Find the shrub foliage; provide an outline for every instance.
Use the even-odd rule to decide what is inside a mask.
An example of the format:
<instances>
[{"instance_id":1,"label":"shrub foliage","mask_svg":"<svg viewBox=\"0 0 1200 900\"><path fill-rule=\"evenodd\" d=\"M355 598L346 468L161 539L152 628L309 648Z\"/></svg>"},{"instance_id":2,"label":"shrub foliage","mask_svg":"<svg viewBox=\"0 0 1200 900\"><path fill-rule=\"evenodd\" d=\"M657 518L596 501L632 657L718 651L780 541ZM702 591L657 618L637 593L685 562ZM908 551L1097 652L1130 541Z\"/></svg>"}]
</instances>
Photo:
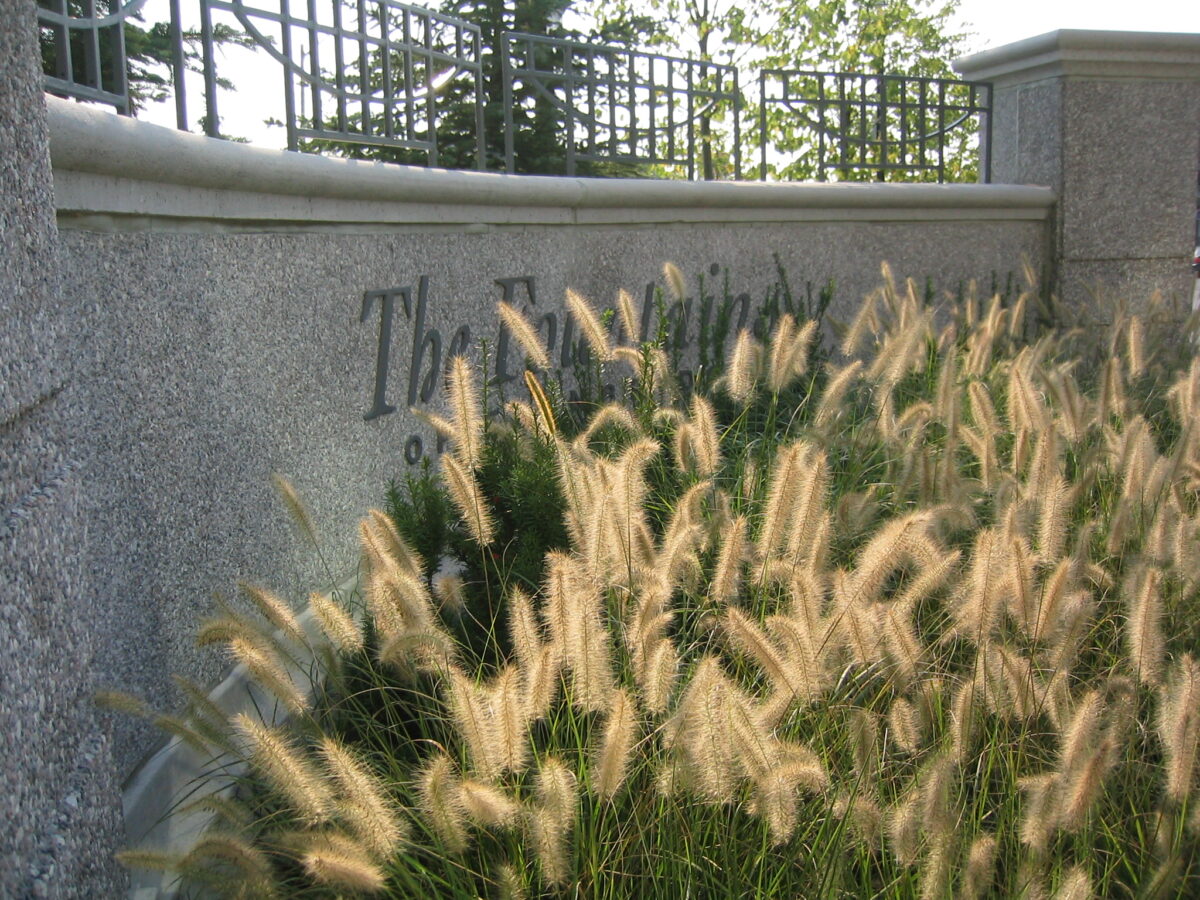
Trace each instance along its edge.
<instances>
[{"instance_id":1,"label":"shrub foliage","mask_svg":"<svg viewBox=\"0 0 1200 900\"><path fill-rule=\"evenodd\" d=\"M1200 744L1200 542L1200 361L1173 367L1147 316L1121 315L1087 354L1067 332L1025 333L1031 294L934 310L911 282L898 285L885 267L883 284L841 330L838 359L825 358L816 322L778 311L770 333L733 335L712 390L680 394L666 346L613 346L611 328L577 296L571 300L600 379L620 379L622 401L570 407L544 370L529 369L526 396L485 419L470 366L457 360L449 380L448 451L436 477L428 471L363 521L361 595L311 600L330 647L310 701L284 663L308 642L283 601L258 601L262 622L231 612L207 628L292 714L286 726L269 728L245 716L221 722L199 707L174 724L213 752L248 759L252 775L236 796L214 803L218 826L184 857L131 853L129 863L171 865L237 896L545 896L1166 897L1200 893L1198 767ZM633 303L623 296L615 313L636 334ZM545 359L528 331L528 359Z\"/></svg>"}]
</instances>

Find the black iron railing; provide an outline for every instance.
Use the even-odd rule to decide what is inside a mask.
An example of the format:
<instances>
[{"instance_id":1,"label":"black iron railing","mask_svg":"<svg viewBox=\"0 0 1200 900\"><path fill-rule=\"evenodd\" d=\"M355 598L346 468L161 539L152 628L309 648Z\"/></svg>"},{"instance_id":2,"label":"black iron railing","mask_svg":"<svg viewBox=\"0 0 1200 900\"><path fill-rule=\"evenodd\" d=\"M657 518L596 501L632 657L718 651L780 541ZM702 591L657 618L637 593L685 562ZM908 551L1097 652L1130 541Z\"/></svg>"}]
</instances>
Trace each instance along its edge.
<instances>
[{"instance_id":1,"label":"black iron railing","mask_svg":"<svg viewBox=\"0 0 1200 900\"><path fill-rule=\"evenodd\" d=\"M215 10L230 13L256 45L282 67L288 149L297 150L302 139L399 148L424 152L429 165L438 165L437 129L440 92L455 79L471 78L476 98L476 167L484 167L483 145L481 41L479 27L462 20L391 0L281 0L270 9L238 0L200 0L208 134L219 134L217 70L212 15ZM301 91L306 95L308 115L298 115L297 100Z\"/></svg>"},{"instance_id":2,"label":"black iron railing","mask_svg":"<svg viewBox=\"0 0 1200 900\"><path fill-rule=\"evenodd\" d=\"M740 169L740 99L737 70L732 66L521 33L504 33L501 46L506 169L515 172L514 141L520 110L513 107L518 85L531 89L536 98L549 103L561 117L567 175L575 175L580 161L646 164L686 170L687 178L714 177L715 126L727 112L732 131L732 170L726 173L736 176Z\"/></svg>"},{"instance_id":3,"label":"black iron railing","mask_svg":"<svg viewBox=\"0 0 1200 900\"><path fill-rule=\"evenodd\" d=\"M282 117L278 118L280 92L261 92L250 101L286 129L290 150L326 150L427 165L499 167L501 135L484 138L487 99L501 96L503 109L486 121L503 125L503 168L516 171L520 146L536 148L522 168L551 173L685 175L689 178L742 177L742 98L734 66L523 33L506 32L498 37L496 76L502 84L487 83L480 29L466 21L393 0L169 0L176 120L181 130L188 127L185 62L198 66L205 93L204 131L220 136L219 96L229 77L219 73L222 42L235 33L237 46L252 48L280 74ZM991 94L990 84L904 76L771 69L758 74L759 177L787 180L990 180ZM132 112L125 43L126 22L146 0L37 0L46 89L56 94L110 104L125 114ZM199 31L184 32L180 3L189 3L189 22L199 21ZM243 85L242 113L252 90Z\"/></svg>"},{"instance_id":4,"label":"black iron railing","mask_svg":"<svg viewBox=\"0 0 1200 900\"><path fill-rule=\"evenodd\" d=\"M819 181L834 175L841 179L946 181L949 163L961 161L965 153L955 153L954 141L966 142L979 135L978 178L984 182L990 180L991 84L897 75L784 70L761 70L759 84L760 177L766 179L770 167L786 168L785 158L790 151L807 155L808 167ZM784 111L785 117L777 129L770 128L772 111ZM790 140L772 140L772 133L790 135Z\"/></svg>"},{"instance_id":5,"label":"black iron railing","mask_svg":"<svg viewBox=\"0 0 1200 900\"><path fill-rule=\"evenodd\" d=\"M131 0L127 4L117 0L38 0L37 14L44 64L46 90L55 94L108 104L127 116L131 111L125 44L124 22L139 11L146 0Z\"/></svg>"}]
</instances>

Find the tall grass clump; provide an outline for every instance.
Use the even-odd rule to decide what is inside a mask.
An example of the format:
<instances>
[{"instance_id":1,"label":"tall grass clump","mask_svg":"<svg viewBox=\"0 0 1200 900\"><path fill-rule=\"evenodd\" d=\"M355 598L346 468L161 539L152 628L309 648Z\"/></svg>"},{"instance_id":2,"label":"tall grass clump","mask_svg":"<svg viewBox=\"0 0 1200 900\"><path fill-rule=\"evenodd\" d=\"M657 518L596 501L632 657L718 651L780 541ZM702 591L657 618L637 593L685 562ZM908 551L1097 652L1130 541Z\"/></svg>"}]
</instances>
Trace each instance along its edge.
<instances>
[{"instance_id":1,"label":"tall grass clump","mask_svg":"<svg viewBox=\"0 0 1200 900\"><path fill-rule=\"evenodd\" d=\"M533 367L503 415L485 415L465 361L451 366L448 450L439 467L362 521L361 604L309 601L329 644L311 702L293 681L287 663L307 640L284 601L259 590L255 620L229 611L204 632L240 660L291 715L285 726L218 720L199 707L178 725L219 758L245 758L251 774L208 838L182 857L130 853L129 864L163 864L242 896L617 897L1176 897L1200 895L1200 603L1200 361L1174 363L1137 316L1117 316L1099 350L1081 351L1078 335L1047 329L1028 336L1030 294L939 310L885 268L883 284L841 329L837 356L823 351L817 324L780 310L763 334L731 334L711 392L681 393L660 345L623 346L581 295L569 298L600 374L617 388L581 413L547 374L535 331L500 310ZM448 523L446 538L431 543L418 507ZM629 324L638 316L626 294L617 313Z\"/></svg>"}]
</instances>

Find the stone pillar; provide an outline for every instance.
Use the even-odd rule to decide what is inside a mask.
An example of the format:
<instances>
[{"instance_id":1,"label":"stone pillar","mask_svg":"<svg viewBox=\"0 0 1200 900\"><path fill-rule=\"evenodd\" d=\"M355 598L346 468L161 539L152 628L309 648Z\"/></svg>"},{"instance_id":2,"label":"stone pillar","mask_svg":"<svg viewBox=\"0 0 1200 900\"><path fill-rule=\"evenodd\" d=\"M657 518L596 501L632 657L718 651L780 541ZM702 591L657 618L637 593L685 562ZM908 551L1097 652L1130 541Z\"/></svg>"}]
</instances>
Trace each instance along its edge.
<instances>
[{"instance_id":1,"label":"stone pillar","mask_svg":"<svg viewBox=\"0 0 1200 900\"><path fill-rule=\"evenodd\" d=\"M95 606L83 560L87 533L79 499L86 488L83 464L84 418L75 398L86 346L60 289L58 247L44 98L36 38L35 4L26 0L0 0L0 187L0 897L117 897L128 879L112 858L121 838L120 801L107 735L92 705L92 644L88 611Z\"/></svg>"},{"instance_id":2,"label":"stone pillar","mask_svg":"<svg viewBox=\"0 0 1200 900\"><path fill-rule=\"evenodd\" d=\"M1060 30L958 59L954 67L964 78L994 83L992 181L1052 186L1058 197L1052 258L1056 260L1053 287L1067 310L1087 318L1103 316L1108 303L1123 296L1133 304L1143 303L1155 289L1181 301L1189 301L1193 282L1188 266L1193 248L1200 158L1200 35Z\"/></svg>"}]
</instances>

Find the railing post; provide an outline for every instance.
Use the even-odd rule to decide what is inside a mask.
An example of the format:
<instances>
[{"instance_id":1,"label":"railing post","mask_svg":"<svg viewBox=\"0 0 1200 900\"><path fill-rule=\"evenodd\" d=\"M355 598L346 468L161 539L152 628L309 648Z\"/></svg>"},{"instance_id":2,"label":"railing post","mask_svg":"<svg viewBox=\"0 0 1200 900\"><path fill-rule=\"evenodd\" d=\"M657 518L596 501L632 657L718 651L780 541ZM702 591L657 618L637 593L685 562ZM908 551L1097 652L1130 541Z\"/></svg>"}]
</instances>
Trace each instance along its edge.
<instances>
[{"instance_id":1,"label":"railing post","mask_svg":"<svg viewBox=\"0 0 1200 900\"><path fill-rule=\"evenodd\" d=\"M206 105L205 131L208 136L215 137L219 135L219 123L217 93L217 81L215 69L215 61L214 38L211 17L211 10L207 2L201 1L201 36Z\"/></svg>"},{"instance_id":2,"label":"railing post","mask_svg":"<svg viewBox=\"0 0 1200 900\"><path fill-rule=\"evenodd\" d=\"M475 104L476 154L476 169L483 172L487 167L487 163L484 110L486 99L484 92L482 73L482 67L480 64L474 71ZM480 34L476 32L470 34L473 51L472 58L478 61L482 59L481 42ZM509 104L505 104L506 111Z\"/></svg>"},{"instance_id":3,"label":"railing post","mask_svg":"<svg viewBox=\"0 0 1200 900\"><path fill-rule=\"evenodd\" d=\"M504 128L504 139L505 171L511 174L515 172L515 164L513 100L512 68L510 58L512 39L508 34L500 36L500 46L502 73L502 100Z\"/></svg>"},{"instance_id":4,"label":"railing post","mask_svg":"<svg viewBox=\"0 0 1200 900\"><path fill-rule=\"evenodd\" d=\"M183 32L180 5L180 0L170 0L170 37L172 45L172 75L177 128L184 131L188 130L186 102L185 73L186 72L183 42Z\"/></svg>"}]
</instances>

